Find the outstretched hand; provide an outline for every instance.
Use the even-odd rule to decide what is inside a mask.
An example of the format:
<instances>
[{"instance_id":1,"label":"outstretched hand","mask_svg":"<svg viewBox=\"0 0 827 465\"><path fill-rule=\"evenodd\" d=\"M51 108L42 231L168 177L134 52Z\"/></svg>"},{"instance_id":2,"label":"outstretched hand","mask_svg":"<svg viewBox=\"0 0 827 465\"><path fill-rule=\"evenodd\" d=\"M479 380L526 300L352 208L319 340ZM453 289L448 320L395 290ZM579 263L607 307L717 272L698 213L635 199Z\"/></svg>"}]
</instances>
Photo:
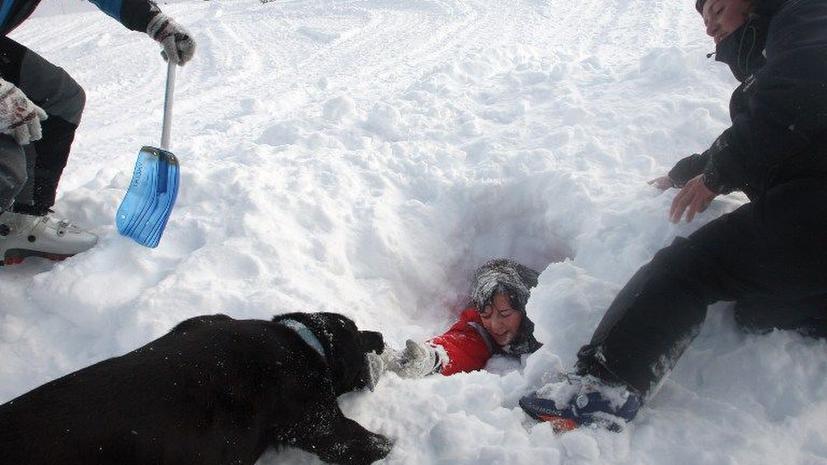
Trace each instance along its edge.
<instances>
[{"instance_id":1,"label":"outstretched hand","mask_svg":"<svg viewBox=\"0 0 827 465\"><path fill-rule=\"evenodd\" d=\"M418 343L414 340L408 339L404 350L400 352L387 347L381 355L385 365L385 370L394 372L402 378L420 378L433 373L438 370L440 360L438 355L433 347L426 343Z\"/></svg>"},{"instance_id":2,"label":"outstretched hand","mask_svg":"<svg viewBox=\"0 0 827 465\"><path fill-rule=\"evenodd\" d=\"M670 221L678 224L685 211L687 223L692 221L697 213L705 211L711 202L718 194L710 190L704 183L703 175L698 175L687 182L674 199L670 211Z\"/></svg>"}]
</instances>

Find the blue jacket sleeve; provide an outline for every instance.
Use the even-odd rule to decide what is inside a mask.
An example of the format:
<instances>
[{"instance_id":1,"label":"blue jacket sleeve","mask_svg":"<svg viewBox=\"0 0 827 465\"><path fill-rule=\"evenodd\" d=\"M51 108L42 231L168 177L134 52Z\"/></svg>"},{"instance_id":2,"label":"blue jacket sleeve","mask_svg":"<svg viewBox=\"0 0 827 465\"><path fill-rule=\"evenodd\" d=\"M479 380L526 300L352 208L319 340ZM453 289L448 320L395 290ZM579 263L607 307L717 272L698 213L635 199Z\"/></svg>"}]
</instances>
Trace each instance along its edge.
<instances>
[{"instance_id":1,"label":"blue jacket sleeve","mask_svg":"<svg viewBox=\"0 0 827 465\"><path fill-rule=\"evenodd\" d=\"M130 30L145 32L150 19L156 15L160 11L155 3L149 0L89 0L103 12L117 20Z\"/></svg>"}]
</instances>

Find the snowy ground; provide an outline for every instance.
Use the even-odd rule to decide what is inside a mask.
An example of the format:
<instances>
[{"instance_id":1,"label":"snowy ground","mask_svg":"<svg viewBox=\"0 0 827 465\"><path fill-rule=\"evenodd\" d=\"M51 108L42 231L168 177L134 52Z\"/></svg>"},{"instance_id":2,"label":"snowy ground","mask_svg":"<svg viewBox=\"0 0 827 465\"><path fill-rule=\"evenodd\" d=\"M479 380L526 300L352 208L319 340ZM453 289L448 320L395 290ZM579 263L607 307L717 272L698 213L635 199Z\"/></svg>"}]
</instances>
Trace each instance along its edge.
<instances>
[{"instance_id":1,"label":"snowy ground","mask_svg":"<svg viewBox=\"0 0 827 465\"><path fill-rule=\"evenodd\" d=\"M388 464L827 464L827 344L780 332L761 337L741 335L734 327L729 304L712 306L707 325L656 398L622 434L585 430L558 436L531 421L516 406L520 395L543 385L547 375L571 364L617 290L657 249L744 201L738 195L719 200L693 224L669 225L666 213L674 193L660 194L644 182L665 173L681 156L703 149L727 124L727 98L734 85L723 66L704 57L712 48L690 1L632 0L288 0L262 4L255 0L179 2L163 8L191 29L200 44L195 61L179 72L172 147L183 163L181 194L159 249L147 250L116 234L113 218L141 145L159 143L164 69L156 44L97 12L41 15L14 32L13 37L68 70L87 89L88 101L56 209L102 236L96 249L59 264L35 260L0 270L0 403L44 382L104 358L131 351L193 315L222 312L238 318L263 318L289 310L334 310L353 317L362 327L381 330L392 345L437 334L451 323L467 289L469 272L488 257L511 256L544 271L528 307L545 347L520 363L494 359L486 372L408 382L389 375L374 393L343 396L343 410L369 428L397 439ZM312 455L290 450L267 455L260 463L319 463Z\"/></svg>"}]
</instances>

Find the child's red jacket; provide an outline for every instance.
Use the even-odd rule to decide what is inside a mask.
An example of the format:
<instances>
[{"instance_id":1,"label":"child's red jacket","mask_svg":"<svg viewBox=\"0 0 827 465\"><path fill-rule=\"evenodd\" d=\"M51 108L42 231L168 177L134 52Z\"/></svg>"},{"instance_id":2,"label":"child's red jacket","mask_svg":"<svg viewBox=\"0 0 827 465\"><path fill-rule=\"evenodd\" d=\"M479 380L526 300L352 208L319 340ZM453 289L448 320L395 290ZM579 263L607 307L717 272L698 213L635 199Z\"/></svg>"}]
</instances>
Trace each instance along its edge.
<instances>
[{"instance_id":1,"label":"child's red jacket","mask_svg":"<svg viewBox=\"0 0 827 465\"><path fill-rule=\"evenodd\" d=\"M469 307L461 313L460 319L443 334L428 341L431 345L442 347L448 357L448 361L442 367L440 372L445 376L460 372L468 372L483 369L496 349L496 345L484 327L479 313L475 307Z\"/></svg>"}]
</instances>

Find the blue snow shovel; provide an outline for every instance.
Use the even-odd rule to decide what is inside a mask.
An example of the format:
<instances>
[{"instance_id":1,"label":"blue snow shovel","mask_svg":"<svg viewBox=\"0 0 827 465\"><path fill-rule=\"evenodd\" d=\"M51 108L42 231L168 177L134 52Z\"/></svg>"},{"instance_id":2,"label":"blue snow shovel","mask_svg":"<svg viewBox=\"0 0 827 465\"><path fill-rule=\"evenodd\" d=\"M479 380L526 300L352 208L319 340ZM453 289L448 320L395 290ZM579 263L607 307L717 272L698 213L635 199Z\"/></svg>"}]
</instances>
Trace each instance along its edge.
<instances>
[{"instance_id":1,"label":"blue snow shovel","mask_svg":"<svg viewBox=\"0 0 827 465\"><path fill-rule=\"evenodd\" d=\"M137 158L131 182L116 215L116 224L120 234L130 237L140 244L152 248L158 245L176 200L179 184L179 162L173 153L168 150L170 137L175 71L176 65L170 61L168 65L161 144L161 148L146 146L142 147Z\"/></svg>"}]
</instances>

